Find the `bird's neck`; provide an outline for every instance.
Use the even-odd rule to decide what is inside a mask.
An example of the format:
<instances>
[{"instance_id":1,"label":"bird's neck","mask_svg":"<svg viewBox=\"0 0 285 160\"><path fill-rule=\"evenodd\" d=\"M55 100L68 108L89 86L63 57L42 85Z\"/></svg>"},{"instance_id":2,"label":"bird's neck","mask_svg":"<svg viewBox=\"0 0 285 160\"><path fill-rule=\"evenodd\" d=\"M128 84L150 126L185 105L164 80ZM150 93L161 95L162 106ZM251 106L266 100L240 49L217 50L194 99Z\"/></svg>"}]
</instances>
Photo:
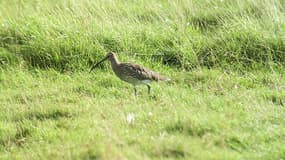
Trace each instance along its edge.
<instances>
[{"instance_id":1,"label":"bird's neck","mask_svg":"<svg viewBox=\"0 0 285 160\"><path fill-rule=\"evenodd\" d=\"M117 67L120 63L117 57L115 56L110 59L110 60L112 68L116 68L116 65Z\"/></svg>"}]
</instances>

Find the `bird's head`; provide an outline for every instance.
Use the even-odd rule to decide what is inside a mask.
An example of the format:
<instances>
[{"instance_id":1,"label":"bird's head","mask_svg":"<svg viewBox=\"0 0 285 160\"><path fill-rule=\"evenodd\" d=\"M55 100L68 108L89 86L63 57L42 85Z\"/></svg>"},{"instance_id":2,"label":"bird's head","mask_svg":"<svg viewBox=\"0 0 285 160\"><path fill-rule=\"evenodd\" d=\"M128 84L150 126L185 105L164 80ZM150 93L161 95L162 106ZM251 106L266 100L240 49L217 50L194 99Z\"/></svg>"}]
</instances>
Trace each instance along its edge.
<instances>
[{"instance_id":1,"label":"bird's head","mask_svg":"<svg viewBox=\"0 0 285 160\"><path fill-rule=\"evenodd\" d=\"M115 58L116 55L114 54L116 53L110 52L108 53L107 53L104 59L108 59L109 60L113 58Z\"/></svg>"},{"instance_id":2,"label":"bird's head","mask_svg":"<svg viewBox=\"0 0 285 160\"><path fill-rule=\"evenodd\" d=\"M116 57L115 53L111 52L110 52L108 53L107 53L105 57L93 66L90 70L90 72L100 64L106 60L111 60L116 58Z\"/></svg>"}]
</instances>

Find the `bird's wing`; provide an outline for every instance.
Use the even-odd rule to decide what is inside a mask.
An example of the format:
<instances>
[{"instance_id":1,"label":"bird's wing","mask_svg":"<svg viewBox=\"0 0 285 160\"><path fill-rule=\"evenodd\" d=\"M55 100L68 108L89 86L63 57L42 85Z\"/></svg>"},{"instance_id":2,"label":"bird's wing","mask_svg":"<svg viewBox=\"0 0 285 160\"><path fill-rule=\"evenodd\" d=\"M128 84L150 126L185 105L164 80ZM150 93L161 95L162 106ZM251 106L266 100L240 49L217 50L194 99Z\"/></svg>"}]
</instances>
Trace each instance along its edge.
<instances>
[{"instance_id":1,"label":"bird's wing","mask_svg":"<svg viewBox=\"0 0 285 160\"><path fill-rule=\"evenodd\" d=\"M146 68L136 64L128 63L121 63L121 64L123 67L125 71L126 72L140 80L153 80L157 81L159 80L163 80L166 78L162 76L157 73Z\"/></svg>"}]
</instances>

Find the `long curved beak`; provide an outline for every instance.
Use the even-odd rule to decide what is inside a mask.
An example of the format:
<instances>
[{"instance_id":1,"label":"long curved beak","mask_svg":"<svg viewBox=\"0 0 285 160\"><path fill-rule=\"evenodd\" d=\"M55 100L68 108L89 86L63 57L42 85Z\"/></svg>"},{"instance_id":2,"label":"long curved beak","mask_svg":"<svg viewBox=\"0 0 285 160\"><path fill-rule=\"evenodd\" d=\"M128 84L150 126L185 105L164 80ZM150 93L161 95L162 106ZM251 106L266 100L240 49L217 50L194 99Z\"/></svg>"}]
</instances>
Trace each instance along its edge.
<instances>
[{"instance_id":1,"label":"long curved beak","mask_svg":"<svg viewBox=\"0 0 285 160\"><path fill-rule=\"evenodd\" d=\"M89 73L93 70L100 64L109 58L107 56L105 57L97 63L91 67L90 71L89 72Z\"/></svg>"}]
</instances>

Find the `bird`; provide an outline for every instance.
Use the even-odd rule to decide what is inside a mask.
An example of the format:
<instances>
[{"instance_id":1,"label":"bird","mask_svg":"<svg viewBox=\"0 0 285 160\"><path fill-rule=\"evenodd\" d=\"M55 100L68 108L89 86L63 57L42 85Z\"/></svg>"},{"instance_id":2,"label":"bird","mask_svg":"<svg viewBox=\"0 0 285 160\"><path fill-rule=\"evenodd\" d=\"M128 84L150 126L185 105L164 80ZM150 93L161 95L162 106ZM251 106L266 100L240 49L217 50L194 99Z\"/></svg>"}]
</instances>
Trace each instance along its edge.
<instances>
[{"instance_id":1,"label":"bird","mask_svg":"<svg viewBox=\"0 0 285 160\"><path fill-rule=\"evenodd\" d=\"M111 67L117 77L118 77L123 81L124 81L133 85L134 91L134 96L137 97L137 90L136 86L139 85L146 85L148 90L148 94L150 94L151 89L150 82L155 81L170 81L171 79L151 70L144 67L140 65L128 62L124 63L120 62L117 56L114 52L108 52L104 58L99 61L99 62L92 66L89 72L90 72L95 69L98 65L107 60L109 60L111 64Z\"/></svg>"}]
</instances>

